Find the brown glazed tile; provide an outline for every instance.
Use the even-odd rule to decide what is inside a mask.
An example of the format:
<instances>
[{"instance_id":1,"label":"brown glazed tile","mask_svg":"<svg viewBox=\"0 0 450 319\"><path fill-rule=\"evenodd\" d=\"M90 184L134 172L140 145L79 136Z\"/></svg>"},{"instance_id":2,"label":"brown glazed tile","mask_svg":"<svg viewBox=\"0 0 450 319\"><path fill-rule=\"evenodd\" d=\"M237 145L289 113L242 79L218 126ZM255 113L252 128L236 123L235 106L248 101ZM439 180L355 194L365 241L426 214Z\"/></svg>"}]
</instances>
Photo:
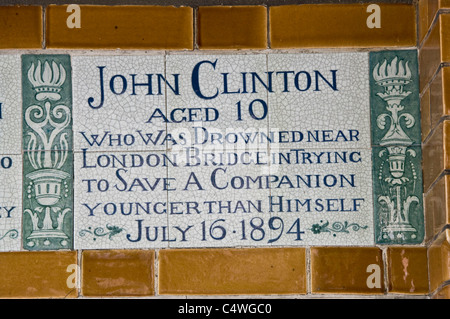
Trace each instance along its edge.
<instances>
[{"instance_id":1,"label":"brown glazed tile","mask_svg":"<svg viewBox=\"0 0 450 319\"><path fill-rule=\"evenodd\" d=\"M42 49L43 34L42 11L42 7L38 6L0 6L0 40L0 49Z\"/></svg>"},{"instance_id":2,"label":"brown glazed tile","mask_svg":"<svg viewBox=\"0 0 450 319\"><path fill-rule=\"evenodd\" d=\"M421 115L421 123L422 141L424 141L427 137L431 130L430 106L430 88L428 88L423 94L420 101Z\"/></svg>"},{"instance_id":3,"label":"brown glazed tile","mask_svg":"<svg viewBox=\"0 0 450 319\"><path fill-rule=\"evenodd\" d=\"M242 249L177 249L161 250L159 254L159 294L184 295L195 294L199 295L264 294L306 294L306 275L305 248L264 248Z\"/></svg>"},{"instance_id":4,"label":"brown glazed tile","mask_svg":"<svg viewBox=\"0 0 450 319\"><path fill-rule=\"evenodd\" d=\"M387 251L388 261L389 292L393 293L416 294L428 294L429 290L428 285L427 252L426 247L389 247Z\"/></svg>"},{"instance_id":5,"label":"brown glazed tile","mask_svg":"<svg viewBox=\"0 0 450 319\"><path fill-rule=\"evenodd\" d=\"M381 28L371 28L367 27L367 21L372 11L367 12L369 4L307 4L303 5L291 5L270 7L270 40L272 48L307 48L338 47L369 47L392 46L416 46L416 18L414 5L394 4L379 4L381 15Z\"/></svg>"},{"instance_id":6,"label":"brown glazed tile","mask_svg":"<svg viewBox=\"0 0 450 319\"><path fill-rule=\"evenodd\" d=\"M423 89L430 81L438 69L441 63L450 62L450 13L441 13L437 22L432 28L431 32L424 42L419 52L420 78L420 87L421 93Z\"/></svg>"},{"instance_id":7,"label":"brown glazed tile","mask_svg":"<svg viewBox=\"0 0 450 319\"><path fill-rule=\"evenodd\" d=\"M147 296L154 295L154 266L155 252L152 250L87 250L82 252L82 295L87 296Z\"/></svg>"},{"instance_id":8,"label":"brown glazed tile","mask_svg":"<svg viewBox=\"0 0 450 319\"><path fill-rule=\"evenodd\" d=\"M58 298L77 297L78 294L75 285L71 285L72 279L76 277L77 261L77 251L49 251L45 252L0 252L0 298Z\"/></svg>"},{"instance_id":9,"label":"brown glazed tile","mask_svg":"<svg viewBox=\"0 0 450 319\"><path fill-rule=\"evenodd\" d=\"M200 49L263 49L267 48L267 9L262 6L213 6L211 7L199 7L198 12L198 45Z\"/></svg>"},{"instance_id":10,"label":"brown glazed tile","mask_svg":"<svg viewBox=\"0 0 450 319\"><path fill-rule=\"evenodd\" d=\"M441 62L450 62L450 14L440 14L439 17L439 22L441 38Z\"/></svg>"},{"instance_id":11,"label":"brown glazed tile","mask_svg":"<svg viewBox=\"0 0 450 319\"><path fill-rule=\"evenodd\" d=\"M433 292L441 285L446 281L450 280L450 229L448 229L441 233L428 249L428 264L430 280L430 291Z\"/></svg>"},{"instance_id":12,"label":"brown glazed tile","mask_svg":"<svg viewBox=\"0 0 450 319\"><path fill-rule=\"evenodd\" d=\"M432 28L431 32L424 42L419 52L419 66L420 70L419 74L420 82L420 91L422 92L423 90L430 81L436 72L440 64L440 40L439 23Z\"/></svg>"},{"instance_id":13,"label":"brown glazed tile","mask_svg":"<svg viewBox=\"0 0 450 319\"><path fill-rule=\"evenodd\" d=\"M426 194L432 184L440 175L445 170L450 168L450 121L442 121L436 128L424 145L422 153L423 159L422 159L424 191Z\"/></svg>"},{"instance_id":14,"label":"brown glazed tile","mask_svg":"<svg viewBox=\"0 0 450 319\"><path fill-rule=\"evenodd\" d=\"M450 224L450 175L445 175L438 180L424 197L425 214L426 222L425 221L426 229L426 242L430 241L435 235L441 231L446 224Z\"/></svg>"},{"instance_id":15,"label":"brown glazed tile","mask_svg":"<svg viewBox=\"0 0 450 319\"><path fill-rule=\"evenodd\" d=\"M432 297L432 299L450 299L450 285L447 285L445 286L434 294Z\"/></svg>"},{"instance_id":16,"label":"brown glazed tile","mask_svg":"<svg viewBox=\"0 0 450 319\"><path fill-rule=\"evenodd\" d=\"M383 266L382 253L380 249L376 247L366 247L362 248L350 247L316 247L311 249L311 279L312 293L326 294L324 293L339 294L343 293L352 294L380 294L384 292L384 271Z\"/></svg>"},{"instance_id":17,"label":"brown glazed tile","mask_svg":"<svg viewBox=\"0 0 450 319\"><path fill-rule=\"evenodd\" d=\"M80 13L81 21L80 28L69 28L66 21L71 14L66 12L68 5L48 5L46 12L46 40L47 48L100 49L172 49L176 50L193 49L193 9L188 7L152 6L110 6L80 5Z\"/></svg>"},{"instance_id":18,"label":"brown glazed tile","mask_svg":"<svg viewBox=\"0 0 450 319\"><path fill-rule=\"evenodd\" d=\"M441 69L436 76L432 81L429 86L430 96L430 113L431 129L435 128L441 119L444 114L443 99L442 100L443 95L442 94L443 88L442 84L443 84L442 78L443 70Z\"/></svg>"}]
</instances>

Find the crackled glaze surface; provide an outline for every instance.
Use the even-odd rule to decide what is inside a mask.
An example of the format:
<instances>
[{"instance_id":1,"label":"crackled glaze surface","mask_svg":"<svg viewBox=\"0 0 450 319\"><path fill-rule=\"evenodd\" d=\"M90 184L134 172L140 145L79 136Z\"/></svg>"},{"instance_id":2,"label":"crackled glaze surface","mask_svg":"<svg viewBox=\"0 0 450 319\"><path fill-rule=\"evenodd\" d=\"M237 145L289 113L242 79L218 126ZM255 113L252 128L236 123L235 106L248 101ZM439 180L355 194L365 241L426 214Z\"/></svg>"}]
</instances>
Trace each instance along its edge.
<instances>
[{"instance_id":1,"label":"crackled glaze surface","mask_svg":"<svg viewBox=\"0 0 450 319\"><path fill-rule=\"evenodd\" d=\"M21 123L21 117L20 92L21 80L20 71L20 56L18 55L0 56L0 67L2 71L0 74L0 251L11 251L20 250L21 246L22 201L20 197L22 186Z\"/></svg>"}]
</instances>

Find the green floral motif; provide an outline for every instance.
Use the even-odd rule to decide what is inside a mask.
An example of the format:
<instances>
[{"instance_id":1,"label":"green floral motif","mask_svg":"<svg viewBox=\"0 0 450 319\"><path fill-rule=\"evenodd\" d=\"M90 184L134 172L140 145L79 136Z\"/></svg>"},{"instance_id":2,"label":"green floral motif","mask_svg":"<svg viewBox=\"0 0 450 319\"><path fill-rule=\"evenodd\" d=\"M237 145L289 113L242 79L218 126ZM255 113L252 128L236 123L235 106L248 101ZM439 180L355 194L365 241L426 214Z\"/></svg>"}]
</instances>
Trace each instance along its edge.
<instances>
[{"instance_id":1,"label":"green floral motif","mask_svg":"<svg viewBox=\"0 0 450 319\"><path fill-rule=\"evenodd\" d=\"M18 238L18 231L15 229L11 229L4 234L5 235L0 235L0 241L4 239L7 236L12 239L14 239Z\"/></svg>"},{"instance_id":2,"label":"green floral motif","mask_svg":"<svg viewBox=\"0 0 450 319\"><path fill-rule=\"evenodd\" d=\"M358 231L361 229L366 229L369 227L367 226L362 226L356 223L351 223L349 224L346 220L344 223L340 222L334 222L329 228L329 221L326 221L324 224L322 220L319 222L322 224L313 224L311 229L310 227L310 229L314 234L318 234L328 232L326 233L334 232L333 236L336 237L336 233L349 233L349 228L354 231Z\"/></svg>"},{"instance_id":3,"label":"green floral motif","mask_svg":"<svg viewBox=\"0 0 450 319\"><path fill-rule=\"evenodd\" d=\"M92 228L88 226L88 229L84 229L79 232L79 236L83 238L86 234L90 234L96 236L93 238L94 242L97 238L95 237L109 236L107 237L111 240L113 236L114 236L122 232L123 228L121 228L117 226L106 225L107 233L103 227L99 227L95 228L92 232Z\"/></svg>"}]
</instances>

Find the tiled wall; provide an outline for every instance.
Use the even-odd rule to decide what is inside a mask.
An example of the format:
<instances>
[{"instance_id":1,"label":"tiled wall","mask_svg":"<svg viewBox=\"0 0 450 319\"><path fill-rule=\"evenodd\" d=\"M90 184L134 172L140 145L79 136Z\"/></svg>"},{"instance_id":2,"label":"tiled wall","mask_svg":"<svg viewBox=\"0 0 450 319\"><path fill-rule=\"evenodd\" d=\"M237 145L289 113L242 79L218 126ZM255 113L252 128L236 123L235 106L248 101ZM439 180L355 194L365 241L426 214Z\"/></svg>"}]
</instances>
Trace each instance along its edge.
<instances>
[{"instance_id":1,"label":"tiled wall","mask_svg":"<svg viewBox=\"0 0 450 319\"><path fill-rule=\"evenodd\" d=\"M207 6L203 7L113 6L81 5L81 28L76 27L76 19L72 20L74 28L67 28L68 19L77 9L64 5L0 7L0 48L6 52L66 53L71 50L102 50L107 54L114 50L204 51L209 50L223 50L230 52L237 50L312 50L316 51L415 48L419 49L426 232L426 241L421 245L360 247L250 248L56 251L36 252L0 252L0 298L20 297L33 298L69 298L115 296L153 297L164 296L219 295L320 297L347 294L359 297L450 298L450 252L449 175L450 163L447 136L450 132L448 83L450 79L450 0L422 0L408 4L378 4L381 10L382 28L367 28L368 4L316 4L269 6Z\"/></svg>"}]
</instances>

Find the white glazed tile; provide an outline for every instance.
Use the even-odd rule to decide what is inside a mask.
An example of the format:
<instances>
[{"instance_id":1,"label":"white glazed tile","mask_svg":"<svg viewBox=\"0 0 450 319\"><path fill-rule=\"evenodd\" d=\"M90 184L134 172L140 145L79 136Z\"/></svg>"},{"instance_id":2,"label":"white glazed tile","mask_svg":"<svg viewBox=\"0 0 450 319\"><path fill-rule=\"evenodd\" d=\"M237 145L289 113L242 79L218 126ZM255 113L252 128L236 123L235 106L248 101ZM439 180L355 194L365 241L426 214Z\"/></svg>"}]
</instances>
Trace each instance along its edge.
<instances>
[{"instance_id":1,"label":"white glazed tile","mask_svg":"<svg viewBox=\"0 0 450 319\"><path fill-rule=\"evenodd\" d=\"M169 149L176 151L180 147L192 146L208 150L258 149L267 147L267 141L259 138L254 138L260 134L267 135L268 123L268 109L264 118L264 105L267 105L267 91L256 77L256 74L267 84L267 56L263 54L207 55L180 55L176 54L167 56L166 68L167 74L180 73L180 91L178 95L168 90L167 99L167 110L169 115L173 112L176 121L180 121L184 116L191 120L178 123L172 122L168 124L168 130L174 137L183 134L185 141L183 145L169 145ZM249 111L250 103L253 116L261 120L254 119ZM252 78L255 78L255 89L253 91ZM196 74L198 74L198 88L196 84ZM238 104L240 109L240 116L238 112ZM190 118L188 112L193 112ZM183 113L180 109L184 109Z\"/></svg>"},{"instance_id":2,"label":"white glazed tile","mask_svg":"<svg viewBox=\"0 0 450 319\"><path fill-rule=\"evenodd\" d=\"M268 69L281 73L274 80L275 94L269 94L269 131L277 133L277 143L272 143L271 148L370 148L370 119L369 86L368 53L354 53L292 54L268 54ZM329 85L320 77L319 73L331 84ZM335 82L332 78L335 73ZM280 131L286 131L280 135Z\"/></svg>"},{"instance_id":3,"label":"white glazed tile","mask_svg":"<svg viewBox=\"0 0 450 319\"><path fill-rule=\"evenodd\" d=\"M22 213L22 155L0 155L0 161L9 168L0 168L0 251L17 251L21 249L21 235Z\"/></svg>"},{"instance_id":4,"label":"white glazed tile","mask_svg":"<svg viewBox=\"0 0 450 319\"><path fill-rule=\"evenodd\" d=\"M293 159L290 164L278 165L274 164L270 166L271 174L277 176L278 180L271 185L271 202L269 210L273 219L273 238L278 237L283 223L284 233L272 245L301 246L325 245L330 246L374 245L373 222L372 168L371 149L342 149L338 150L326 149L307 149L299 154L311 154L307 161ZM312 229L318 225L323 227L320 233L315 234ZM335 160L334 152L339 152L339 160ZM300 159L305 158L301 155Z\"/></svg>"},{"instance_id":5,"label":"white glazed tile","mask_svg":"<svg viewBox=\"0 0 450 319\"><path fill-rule=\"evenodd\" d=\"M167 168L162 165L152 168L153 161L163 157L166 152L146 152L124 153L87 152L83 153L75 153L74 169L75 173L74 181L75 223L74 236L76 249L146 248L158 248L167 247L167 241L163 240L163 232L168 237L168 216L164 211L167 200ZM146 232L148 226L150 240L147 240ZM154 238L156 226L159 237Z\"/></svg>"},{"instance_id":6,"label":"white glazed tile","mask_svg":"<svg viewBox=\"0 0 450 319\"><path fill-rule=\"evenodd\" d=\"M156 123L146 123L154 111L159 108L165 114L165 83L159 75L164 76L164 56L104 56L72 56L73 100L73 116L74 150L79 151L86 148L90 151L137 150L166 150L166 123L160 121ZM135 84L149 83L149 77L152 85L151 89L146 85L133 85L133 73ZM100 85L100 74L103 74L103 85ZM102 104L101 87L103 87L104 97Z\"/></svg>"},{"instance_id":7,"label":"white glazed tile","mask_svg":"<svg viewBox=\"0 0 450 319\"><path fill-rule=\"evenodd\" d=\"M20 154L22 147L22 116L21 93L21 64L20 55L2 55L0 58L0 114L0 154Z\"/></svg>"}]
</instances>

